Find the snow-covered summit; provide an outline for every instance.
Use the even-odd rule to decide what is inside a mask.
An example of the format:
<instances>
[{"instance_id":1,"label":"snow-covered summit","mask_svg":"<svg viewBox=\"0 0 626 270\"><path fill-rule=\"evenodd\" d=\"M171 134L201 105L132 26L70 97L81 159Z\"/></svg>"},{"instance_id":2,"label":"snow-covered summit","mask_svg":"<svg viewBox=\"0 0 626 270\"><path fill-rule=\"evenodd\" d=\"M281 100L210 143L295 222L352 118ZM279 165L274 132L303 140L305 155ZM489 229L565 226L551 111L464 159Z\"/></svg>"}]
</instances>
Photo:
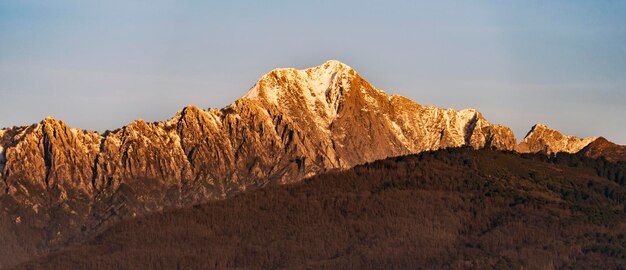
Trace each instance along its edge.
<instances>
[{"instance_id":1,"label":"snow-covered summit","mask_svg":"<svg viewBox=\"0 0 626 270\"><path fill-rule=\"evenodd\" d=\"M345 144L360 140L353 136L367 136L363 139L374 141L376 145L384 145L389 148L389 153L410 153L453 146L469 145L481 147L487 144L505 149L512 149L515 144L515 138L508 128L495 126L488 123L477 110L471 109L460 111L424 106L397 95L389 95L370 84L351 67L337 60L330 60L318 66L301 70L291 68L275 69L263 76L242 98L259 102L260 106L275 108L311 132L317 133L326 140L335 141L335 147L344 149ZM381 150L370 155L376 158L385 158ZM359 145L360 152L368 152Z\"/></svg>"},{"instance_id":2,"label":"snow-covered summit","mask_svg":"<svg viewBox=\"0 0 626 270\"><path fill-rule=\"evenodd\" d=\"M301 70L290 68L279 68L275 69L261 77L257 82L242 98L257 100L265 100L274 104L278 104L284 97L293 94L292 87L309 90L304 93L308 102L313 103L320 101L327 104L324 100L332 86L344 81L350 77L356 75L356 72L349 66L337 60L330 60L319 66Z\"/></svg>"}]
</instances>

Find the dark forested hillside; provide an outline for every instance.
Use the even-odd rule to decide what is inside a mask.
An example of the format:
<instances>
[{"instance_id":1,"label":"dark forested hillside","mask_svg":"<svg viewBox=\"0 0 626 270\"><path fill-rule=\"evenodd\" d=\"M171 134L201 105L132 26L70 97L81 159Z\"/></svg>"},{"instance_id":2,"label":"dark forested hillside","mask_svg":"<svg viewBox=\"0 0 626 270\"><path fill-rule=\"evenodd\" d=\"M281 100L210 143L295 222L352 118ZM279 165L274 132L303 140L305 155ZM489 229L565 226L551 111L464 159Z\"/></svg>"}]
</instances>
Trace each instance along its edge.
<instances>
[{"instance_id":1,"label":"dark forested hillside","mask_svg":"<svg viewBox=\"0 0 626 270\"><path fill-rule=\"evenodd\" d=\"M506 152L460 148L388 159L356 167L350 170L327 173L293 185L270 187L240 194L228 199L194 207L158 213L121 222L87 241L58 251L21 265L17 269L315 269L321 268L332 269L466 268L525 269L579 268L623 269L626 264L626 191L624 184L624 164L560 154L551 158L540 155L522 155Z\"/></svg>"}]
</instances>

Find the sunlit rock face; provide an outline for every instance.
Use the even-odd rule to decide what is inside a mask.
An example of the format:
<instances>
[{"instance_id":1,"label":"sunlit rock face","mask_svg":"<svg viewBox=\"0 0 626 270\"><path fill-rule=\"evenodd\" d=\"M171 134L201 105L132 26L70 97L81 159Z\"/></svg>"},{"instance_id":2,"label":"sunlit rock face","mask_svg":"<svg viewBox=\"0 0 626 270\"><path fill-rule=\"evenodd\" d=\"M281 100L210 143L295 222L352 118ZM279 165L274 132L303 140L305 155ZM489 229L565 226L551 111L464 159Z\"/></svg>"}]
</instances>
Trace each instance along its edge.
<instances>
[{"instance_id":1,"label":"sunlit rock face","mask_svg":"<svg viewBox=\"0 0 626 270\"><path fill-rule=\"evenodd\" d=\"M528 153L535 153L540 152L548 154L554 154L560 152L573 153L577 153L592 142L598 138L580 138L573 136L563 135L558 131L550 128L543 124L536 124L516 148L517 152Z\"/></svg>"},{"instance_id":2,"label":"sunlit rock face","mask_svg":"<svg viewBox=\"0 0 626 270\"><path fill-rule=\"evenodd\" d=\"M137 120L122 128L102 134L69 128L64 122L48 117L39 124L2 130L0 145L0 164L2 171L2 192L33 213L53 205L74 212L76 198L93 202L87 205L90 212L98 208L98 204L116 196L134 199L124 205L128 213L145 212L169 206L193 204L273 183L289 183L327 170L345 168L387 157L443 148L468 145L475 148L488 147L512 150L516 143L511 129L487 122L480 112L472 109L459 111L420 105L404 97L387 94L371 85L352 68L338 61L329 61L320 66L304 70L276 69L265 75L241 98L221 110L204 110L191 106L185 108L167 121L153 123Z\"/></svg>"},{"instance_id":3,"label":"sunlit rock face","mask_svg":"<svg viewBox=\"0 0 626 270\"><path fill-rule=\"evenodd\" d=\"M339 61L328 61L323 65L305 70L287 69L276 69L262 77L250 91L242 98L258 102L263 108L274 108L280 115L290 118L317 148L309 154L319 155L312 160L324 166L349 167L368 161L399 155L443 148L467 145L477 148L488 147L511 150L515 147L516 141L510 129L502 126L489 124L479 111L471 109L459 111L420 105L406 98L395 95L390 96L370 84L353 69Z\"/></svg>"}]
</instances>

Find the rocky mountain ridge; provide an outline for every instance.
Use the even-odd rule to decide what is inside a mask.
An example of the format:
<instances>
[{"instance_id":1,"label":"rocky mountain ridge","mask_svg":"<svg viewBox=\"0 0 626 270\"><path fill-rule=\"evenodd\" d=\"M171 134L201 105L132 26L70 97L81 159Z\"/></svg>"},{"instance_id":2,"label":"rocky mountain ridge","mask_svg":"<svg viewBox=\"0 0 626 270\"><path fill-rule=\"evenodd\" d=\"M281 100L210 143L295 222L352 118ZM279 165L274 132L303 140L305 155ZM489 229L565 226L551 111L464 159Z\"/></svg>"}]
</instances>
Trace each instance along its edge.
<instances>
[{"instance_id":1,"label":"rocky mountain ridge","mask_svg":"<svg viewBox=\"0 0 626 270\"><path fill-rule=\"evenodd\" d=\"M550 154L555 154L559 152L576 153L580 151L585 147L597 139L599 137L580 138L573 136L563 135L558 131L550 128L544 124L537 124L531 128L531 129L520 144L514 149L518 152L525 153L533 153L540 152Z\"/></svg>"},{"instance_id":2,"label":"rocky mountain ridge","mask_svg":"<svg viewBox=\"0 0 626 270\"><path fill-rule=\"evenodd\" d=\"M25 183L46 190L56 190L60 199L66 197L68 188L89 196L117 188L125 181L135 179L156 179L180 186L183 182L201 193L201 197L221 198L230 193L273 182L286 183L329 169L345 168L382 158L443 148L470 145L475 148L488 147L511 150L515 147L515 139L510 129L488 123L480 113L472 109L459 111L423 106L396 95L390 96L372 86L350 67L337 61L330 61L321 66L305 70L277 69L262 77L247 94L224 109L205 111L193 106L186 107L170 120L154 123L137 120L120 129L102 134L70 128L63 122L50 117L35 125L2 130L2 178L8 194L18 197Z\"/></svg>"},{"instance_id":3,"label":"rocky mountain ridge","mask_svg":"<svg viewBox=\"0 0 626 270\"><path fill-rule=\"evenodd\" d=\"M223 109L203 110L193 106L186 107L169 120L153 123L137 120L122 128L102 134L70 128L63 122L50 117L37 124L0 130L0 195L3 216L17 224L27 219L37 221L31 228L44 234L42 246L62 244L76 235L101 228L115 220L172 207L191 205L227 197L232 194L272 184L287 184L329 170L342 169L384 158L452 147L466 146L525 152L577 152L591 142L560 135L542 126L536 126L519 146L510 128L489 123L480 112L472 109L458 111L421 105L399 95L389 95L371 85L352 68L338 61L331 60L320 66L304 70L276 69L265 75L241 98Z\"/></svg>"},{"instance_id":4,"label":"rocky mountain ridge","mask_svg":"<svg viewBox=\"0 0 626 270\"><path fill-rule=\"evenodd\" d=\"M284 183L297 180L330 169L345 168L383 158L450 147L469 146L475 148L490 147L521 152L542 152L550 154L561 152L576 153L597 139L566 136L542 124L535 125L518 146L510 128L488 123L481 113L472 109L458 111L421 105L398 95L389 95L371 85L352 68L332 59L320 66L304 70L276 69L265 75L241 98L223 109L205 111L193 106L186 107L169 120L153 123L137 120L120 129L102 134L70 128L63 122L49 117L38 124L2 130L0 134L0 175L5 193L28 201L31 197L26 186L57 192L59 200L66 198L68 188L92 198L95 194L112 192L127 180L148 179L164 182L182 192L182 185L193 190L180 198L181 202L190 203L208 198L223 198L232 193L273 182Z\"/></svg>"}]
</instances>

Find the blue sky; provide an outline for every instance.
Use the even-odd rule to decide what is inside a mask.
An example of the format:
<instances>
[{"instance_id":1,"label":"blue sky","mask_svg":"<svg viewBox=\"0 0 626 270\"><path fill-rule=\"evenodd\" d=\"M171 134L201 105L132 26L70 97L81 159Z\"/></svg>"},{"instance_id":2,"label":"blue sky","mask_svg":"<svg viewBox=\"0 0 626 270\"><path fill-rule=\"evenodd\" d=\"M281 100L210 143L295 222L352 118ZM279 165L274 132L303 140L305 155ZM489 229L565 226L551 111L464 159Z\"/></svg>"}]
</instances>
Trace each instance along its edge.
<instances>
[{"instance_id":1,"label":"blue sky","mask_svg":"<svg viewBox=\"0 0 626 270\"><path fill-rule=\"evenodd\" d=\"M320 64L329 59L337 59L353 67L374 85L388 92L404 95L419 103L447 108L477 108L489 121L513 127L519 141L533 124L541 122L569 134L580 136L601 136L626 145L626 1L245 1L0 1L0 127L36 123L50 114L74 127L104 131L122 126L137 118L155 121L168 119L184 106L192 104L205 108L221 108L245 93L261 75L277 67L304 68Z\"/></svg>"}]
</instances>

